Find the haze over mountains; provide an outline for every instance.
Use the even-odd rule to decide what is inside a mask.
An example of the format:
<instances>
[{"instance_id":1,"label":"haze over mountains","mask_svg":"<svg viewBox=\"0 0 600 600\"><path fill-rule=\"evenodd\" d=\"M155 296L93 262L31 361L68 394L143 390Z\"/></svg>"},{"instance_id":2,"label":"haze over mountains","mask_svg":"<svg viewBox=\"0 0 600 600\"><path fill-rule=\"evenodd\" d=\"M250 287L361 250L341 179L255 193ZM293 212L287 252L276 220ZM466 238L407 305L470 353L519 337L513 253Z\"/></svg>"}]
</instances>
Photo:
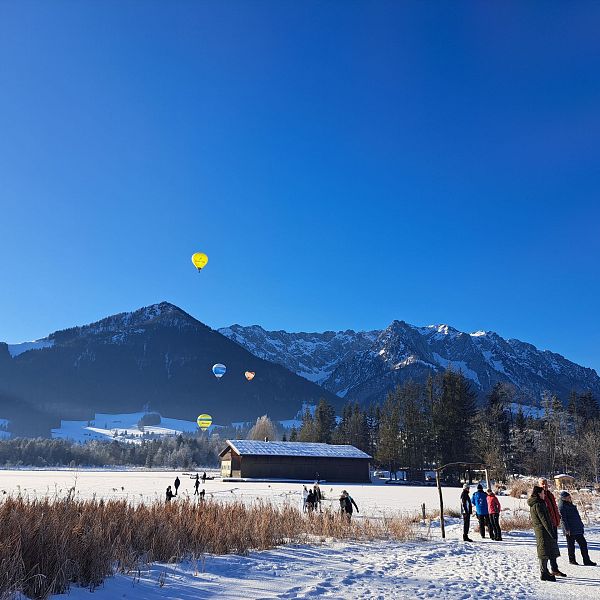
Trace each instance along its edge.
<instances>
[{"instance_id":1,"label":"haze over mountains","mask_svg":"<svg viewBox=\"0 0 600 600\"><path fill-rule=\"evenodd\" d=\"M565 399L571 390L590 391L600 397L600 379L594 369L582 367L553 352L539 350L532 345L515 339L505 339L493 332L463 333L447 325L414 326L402 321L393 321L386 329L364 332L289 333L284 331L267 331L257 325L246 327L236 325L218 330L261 358L276 362L313 381L340 397L365 403L381 400L390 389L409 379L422 381L431 373L451 367L462 372L472 383L474 390L483 396L499 381L513 384L525 401L537 400L547 389Z\"/></svg>"},{"instance_id":2,"label":"haze over mountains","mask_svg":"<svg viewBox=\"0 0 600 600\"><path fill-rule=\"evenodd\" d=\"M593 369L582 367L561 356L517 340L506 340L492 332L463 333L446 325L418 327L396 320L385 329L365 332L291 333L237 325L215 331L172 304L164 302L131 312L118 314L85 326L55 332L40 341L9 345L0 342L0 418L10 418L13 433L45 434L62 419L92 419L94 412L121 413L138 411L146 405L168 417L192 420L201 412L210 412L217 423L252 420L266 412L274 419L291 419L305 402L315 403L323 396L339 410L346 399L366 403L383 400L387 392L406 379L423 380L430 374L451 366L469 378L478 394L483 395L497 382L512 382L525 400L534 401L546 390L559 394L564 401L571 390L590 391L600 397L600 379ZM212 375L211 366L219 361L227 366L227 374L219 381ZM251 383L244 376L246 370L257 372Z\"/></svg>"}]
</instances>

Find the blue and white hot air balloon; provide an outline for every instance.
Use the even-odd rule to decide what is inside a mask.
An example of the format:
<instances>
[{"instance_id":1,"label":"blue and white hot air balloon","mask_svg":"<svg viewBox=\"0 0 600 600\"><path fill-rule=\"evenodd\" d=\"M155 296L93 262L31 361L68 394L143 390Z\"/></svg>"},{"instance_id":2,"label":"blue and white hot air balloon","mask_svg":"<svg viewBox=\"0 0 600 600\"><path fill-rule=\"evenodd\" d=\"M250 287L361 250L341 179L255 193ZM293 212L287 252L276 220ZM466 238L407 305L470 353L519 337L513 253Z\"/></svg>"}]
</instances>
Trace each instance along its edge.
<instances>
[{"instance_id":1,"label":"blue and white hot air balloon","mask_svg":"<svg viewBox=\"0 0 600 600\"><path fill-rule=\"evenodd\" d=\"M213 374L219 379L226 373L226 366L222 364L218 363L214 365L213 364L212 370Z\"/></svg>"}]
</instances>

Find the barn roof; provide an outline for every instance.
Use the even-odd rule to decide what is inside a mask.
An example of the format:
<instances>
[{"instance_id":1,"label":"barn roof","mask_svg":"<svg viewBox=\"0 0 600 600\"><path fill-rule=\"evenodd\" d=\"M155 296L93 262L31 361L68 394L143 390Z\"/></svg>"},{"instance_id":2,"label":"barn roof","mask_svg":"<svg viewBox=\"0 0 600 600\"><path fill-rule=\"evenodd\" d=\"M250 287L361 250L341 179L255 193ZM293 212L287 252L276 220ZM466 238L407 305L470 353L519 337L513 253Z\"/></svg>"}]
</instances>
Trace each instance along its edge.
<instances>
[{"instance_id":1,"label":"barn roof","mask_svg":"<svg viewBox=\"0 0 600 600\"><path fill-rule=\"evenodd\" d=\"M350 445L333 445L322 443L296 442L269 442L250 440L227 440L227 444L240 456L288 456L311 457L344 458L371 459L371 456L356 448ZM224 454L226 450L220 453Z\"/></svg>"}]
</instances>

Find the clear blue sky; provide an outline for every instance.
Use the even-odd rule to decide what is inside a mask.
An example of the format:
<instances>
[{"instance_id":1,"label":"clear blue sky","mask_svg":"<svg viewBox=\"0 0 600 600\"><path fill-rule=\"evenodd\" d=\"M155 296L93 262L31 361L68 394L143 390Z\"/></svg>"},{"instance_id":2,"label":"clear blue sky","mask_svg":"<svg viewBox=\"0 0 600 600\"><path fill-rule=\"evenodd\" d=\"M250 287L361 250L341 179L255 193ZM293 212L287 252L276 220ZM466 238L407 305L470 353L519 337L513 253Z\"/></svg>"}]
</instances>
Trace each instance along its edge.
<instances>
[{"instance_id":1,"label":"clear blue sky","mask_svg":"<svg viewBox=\"0 0 600 600\"><path fill-rule=\"evenodd\" d=\"M41 337L52 331L163 300L172 301L212 327L238 323L293 330L383 328L396 318L416 324L448 323L462 330L490 329L552 350L600 370L600 35L600 2L375 2L254 0L201 2L1 0L0 13L0 340L15 342ZM209 253L210 264L197 275L189 259L197 249Z\"/></svg>"}]
</instances>

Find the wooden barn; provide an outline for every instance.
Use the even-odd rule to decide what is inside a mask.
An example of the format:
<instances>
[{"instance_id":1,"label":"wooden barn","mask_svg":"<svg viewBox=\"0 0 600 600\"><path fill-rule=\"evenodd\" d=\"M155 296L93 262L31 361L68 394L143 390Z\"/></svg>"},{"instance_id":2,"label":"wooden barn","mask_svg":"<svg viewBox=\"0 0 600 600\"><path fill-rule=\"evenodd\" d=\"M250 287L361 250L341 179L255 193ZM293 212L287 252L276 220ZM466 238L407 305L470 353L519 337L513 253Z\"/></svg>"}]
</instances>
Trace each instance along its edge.
<instances>
[{"instance_id":1,"label":"wooden barn","mask_svg":"<svg viewBox=\"0 0 600 600\"><path fill-rule=\"evenodd\" d=\"M226 440L226 446L220 453L222 478L306 480L314 480L370 483L369 461L372 457L351 445L333 445L321 443L256 441L252 440Z\"/></svg>"}]
</instances>

